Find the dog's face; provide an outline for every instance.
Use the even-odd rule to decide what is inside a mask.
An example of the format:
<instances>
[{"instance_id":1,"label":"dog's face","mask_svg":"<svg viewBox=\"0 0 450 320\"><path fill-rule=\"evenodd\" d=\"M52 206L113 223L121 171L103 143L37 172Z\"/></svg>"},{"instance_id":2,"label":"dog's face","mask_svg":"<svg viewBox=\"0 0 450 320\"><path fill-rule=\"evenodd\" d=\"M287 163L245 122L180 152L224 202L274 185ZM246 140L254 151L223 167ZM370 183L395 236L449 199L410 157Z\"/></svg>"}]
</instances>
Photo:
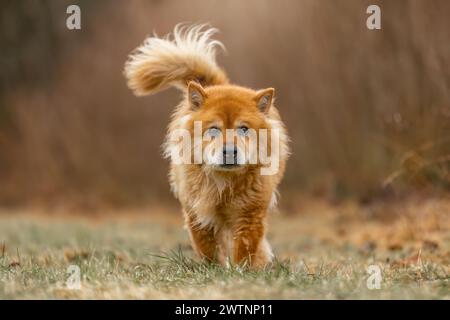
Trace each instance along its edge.
<instances>
[{"instance_id":1,"label":"dog's face","mask_svg":"<svg viewBox=\"0 0 450 320\"><path fill-rule=\"evenodd\" d=\"M270 151L270 142L271 128L266 116L272 104L274 89L268 89L257 91L235 86L215 86L203 88L197 83L191 82L188 86L188 100L189 106L193 112L187 124L192 136L198 135L201 131L202 139L192 144L193 154L202 150L202 165L204 169L230 173L239 172L250 166L261 166L260 156L262 152L267 155ZM200 143L202 148L196 150Z\"/></svg>"}]
</instances>

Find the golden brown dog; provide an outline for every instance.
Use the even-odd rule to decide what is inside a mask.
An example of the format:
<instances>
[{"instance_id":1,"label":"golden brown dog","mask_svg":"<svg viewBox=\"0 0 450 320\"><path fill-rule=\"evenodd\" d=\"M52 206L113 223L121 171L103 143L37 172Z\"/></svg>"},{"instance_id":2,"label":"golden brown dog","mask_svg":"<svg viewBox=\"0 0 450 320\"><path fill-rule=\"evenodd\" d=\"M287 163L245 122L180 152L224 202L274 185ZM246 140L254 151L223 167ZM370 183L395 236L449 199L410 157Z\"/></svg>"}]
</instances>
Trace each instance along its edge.
<instances>
[{"instance_id":1,"label":"golden brown dog","mask_svg":"<svg viewBox=\"0 0 450 320\"><path fill-rule=\"evenodd\" d=\"M230 84L224 72L215 62L215 49L223 44L210 38L218 30L201 26L177 26L171 38L150 37L131 54L125 66L125 74L128 80L128 85L136 95L152 94L174 85L184 92L184 99L175 109L164 146L166 156L171 158L170 182L172 190L181 203L194 250L201 257L222 263L245 264L255 267L262 267L272 260L273 255L266 238L266 218L268 210L276 205L277 187L283 175L288 154L287 134L274 103L274 89L254 90Z\"/></svg>"}]
</instances>

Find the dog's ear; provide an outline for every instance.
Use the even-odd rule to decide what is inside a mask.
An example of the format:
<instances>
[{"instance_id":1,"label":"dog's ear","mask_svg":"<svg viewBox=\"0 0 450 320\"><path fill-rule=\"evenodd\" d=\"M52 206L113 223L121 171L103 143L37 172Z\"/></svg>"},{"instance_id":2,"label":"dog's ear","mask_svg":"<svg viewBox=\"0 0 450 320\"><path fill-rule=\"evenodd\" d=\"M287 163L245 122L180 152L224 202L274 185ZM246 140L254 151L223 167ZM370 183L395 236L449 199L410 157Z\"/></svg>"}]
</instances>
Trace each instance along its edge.
<instances>
[{"instance_id":1,"label":"dog's ear","mask_svg":"<svg viewBox=\"0 0 450 320\"><path fill-rule=\"evenodd\" d=\"M192 81L191 80L188 84L188 98L190 106L192 110L196 110L202 106L206 97L206 94L203 88L199 83Z\"/></svg>"},{"instance_id":2,"label":"dog's ear","mask_svg":"<svg viewBox=\"0 0 450 320\"><path fill-rule=\"evenodd\" d=\"M256 102L256 104L259 110L264 113L267 113L270 108L271 105L274 97L275 89L271 88L266 88L268 89L259 90L254 98Z\"/></svg>"}]
</instances>

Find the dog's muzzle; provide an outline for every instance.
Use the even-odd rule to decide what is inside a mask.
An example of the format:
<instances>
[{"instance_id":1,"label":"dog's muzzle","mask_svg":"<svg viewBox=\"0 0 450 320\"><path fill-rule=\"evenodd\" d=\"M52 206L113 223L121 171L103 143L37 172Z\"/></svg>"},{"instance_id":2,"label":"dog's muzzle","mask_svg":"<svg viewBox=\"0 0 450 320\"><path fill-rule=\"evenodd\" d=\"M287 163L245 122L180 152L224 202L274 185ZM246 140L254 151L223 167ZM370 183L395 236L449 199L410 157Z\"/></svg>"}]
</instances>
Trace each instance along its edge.
<instances>
[{"instance_id":1,"label":"dog's muzzle","mask_svg":"<svg viewBox=\"0 0 450 320\"><path fill-rule=\"evenodd\" d=\"M223 148L222 160L223 160L221 164L222 167L229 167L239 165L238 160L238 150L236 146L234 145L225 145Z\"/></svg>"}]
</instances>

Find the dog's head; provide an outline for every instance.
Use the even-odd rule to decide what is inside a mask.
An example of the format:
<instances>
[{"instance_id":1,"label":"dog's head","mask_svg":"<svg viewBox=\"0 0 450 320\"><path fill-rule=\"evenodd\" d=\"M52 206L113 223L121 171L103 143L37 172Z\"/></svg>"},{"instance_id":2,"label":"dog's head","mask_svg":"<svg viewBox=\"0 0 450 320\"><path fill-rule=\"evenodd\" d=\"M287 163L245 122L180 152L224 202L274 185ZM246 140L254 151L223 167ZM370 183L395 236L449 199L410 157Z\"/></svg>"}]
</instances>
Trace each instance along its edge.
<instances>
[{"instance_id":1,"label":"dog's head","mask_svg":"<svg viewBox=\"0 0 450 320\"><path fill-rule=\"evenodd\" d=\"M269 114L271 110L274 97L274 89L270 88L258 91L236 86L227 85L213 86L204 88L196 82L189 82L187 92L187 105L190 110L190 115L185 127L190 132L190 136L194 138L191 145L192 159L196 164L202 166L205 170L232 174L239 172L251 166L258 167L268 161L263 157L270 157L273 141L273 132Z\"/></svg>"}]
</instances>

